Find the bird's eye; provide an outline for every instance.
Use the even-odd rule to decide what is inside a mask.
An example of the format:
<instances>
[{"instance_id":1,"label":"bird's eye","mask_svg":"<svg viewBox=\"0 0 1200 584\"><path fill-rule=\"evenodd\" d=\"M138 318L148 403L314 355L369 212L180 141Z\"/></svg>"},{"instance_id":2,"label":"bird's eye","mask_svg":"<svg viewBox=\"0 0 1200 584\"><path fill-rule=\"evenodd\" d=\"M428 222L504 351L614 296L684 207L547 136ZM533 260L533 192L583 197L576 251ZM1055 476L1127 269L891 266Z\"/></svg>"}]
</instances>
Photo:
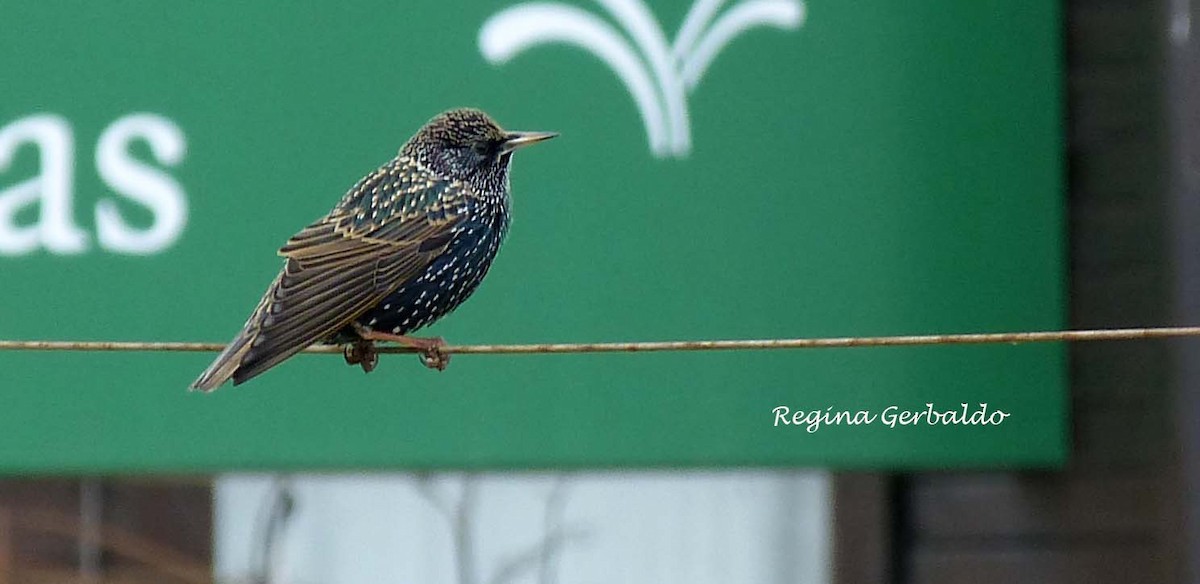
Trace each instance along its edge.
<instances>
[{"instance_id":1,"label":"bird's eye","mask_svg":"<svg viewBox=\"0 0 1200 584\"><path fill-rule=\"evenodd\" d=\"M485 142L476 142L471 146L474 152L479 155L486 155L489 150L489 145Z\"/></svg>"}]
</instances>

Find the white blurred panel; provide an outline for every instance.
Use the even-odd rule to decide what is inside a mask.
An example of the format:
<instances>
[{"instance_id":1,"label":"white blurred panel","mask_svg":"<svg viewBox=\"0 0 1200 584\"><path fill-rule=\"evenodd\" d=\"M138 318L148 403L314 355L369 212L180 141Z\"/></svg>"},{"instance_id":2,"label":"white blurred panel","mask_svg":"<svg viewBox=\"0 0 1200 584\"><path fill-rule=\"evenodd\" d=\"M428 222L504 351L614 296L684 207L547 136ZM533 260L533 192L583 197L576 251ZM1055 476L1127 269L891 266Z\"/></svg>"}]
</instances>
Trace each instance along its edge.
<instances>
[{"instance_id":1,"label":"white blurred panel","mask_svg":"<svg viewBox=\"0 0 1200 584\"><path fill-rule=\"evenodd\" d=\"M609 584L616 582L727 584L731 582L820 583L828 582L828 479L826 473L789 471L638 472L466 474L462 473L365 475L231 475L217 481L215 561L222 582L257 582L281 584L346 584L366 582L411 582L425 584Z\"/></svg>"}]
</instances>

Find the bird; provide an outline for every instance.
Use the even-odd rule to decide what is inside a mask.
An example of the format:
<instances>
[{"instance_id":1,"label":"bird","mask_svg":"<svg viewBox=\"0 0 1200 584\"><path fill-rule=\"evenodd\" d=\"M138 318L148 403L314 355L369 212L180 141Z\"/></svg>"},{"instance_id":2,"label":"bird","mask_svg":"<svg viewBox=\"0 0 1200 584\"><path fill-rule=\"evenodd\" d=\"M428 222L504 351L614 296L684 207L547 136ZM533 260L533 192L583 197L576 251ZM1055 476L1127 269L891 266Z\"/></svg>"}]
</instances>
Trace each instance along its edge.
<instances>
[{"instance_id":1,"label":"bird","mask_svg":"<svg viewBox=\"0 0 1200 584\"><path fill-rule=\"evenodd\" d=\"M394 342L417 350L426 366L440 370L448 363L444 339L411 337L408 333L430 324L454 310L474 292L490 268L510 225L509 168L514 151L558 136L552 132L506 131L481 109L459 108L440 113L424 125L399 149L398 155L352 186L329 213L297 232L277 251L284 259L283 267L237 335L189 387L209 393L232 378L235 386L259 375L314 343L342 344L345 361L370 373L377 364L376 342Z\"/></svg>"}]
</instances>

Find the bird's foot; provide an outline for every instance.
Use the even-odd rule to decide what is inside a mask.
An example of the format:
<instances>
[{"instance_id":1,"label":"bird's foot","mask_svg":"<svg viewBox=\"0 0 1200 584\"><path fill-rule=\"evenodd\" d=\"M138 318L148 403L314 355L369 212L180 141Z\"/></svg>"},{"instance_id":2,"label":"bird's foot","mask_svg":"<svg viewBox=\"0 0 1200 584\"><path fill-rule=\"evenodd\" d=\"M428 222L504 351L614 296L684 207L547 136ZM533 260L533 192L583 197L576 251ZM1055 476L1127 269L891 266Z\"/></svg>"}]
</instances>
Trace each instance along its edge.
<instances>
[{"instance_id":1,"label":"bird's foot","mask_svg":"<svg viewBox=\"0 0 1200 584\"><path fill-rule=\"evenodd\" d=\"M422 338L415 338L409 337L409 341L416 341L411 346L421 351L421 361L426 367L440 371L445 370L452 356L442 351L447 345L442 337Z\"/></svg>"},{"instance_id":2,"label":"bird's foot","mask_svg":"<svg viewBox=\"0 0 1200 584\"><path fill-rule=\"evenodd\" d=\"M404 346L413 348L419 351L422 363L427 367L441 371L447 367L451 356L443 351L447 344L442 337L426 338L392 334L372 330L357 325L355 329L361 338L368 343L372 341L390 341Z\"/></svg>"},{"instance_id":3,"label":"bird's foot","mask_svg":"<svg viewBox=\"0 0 1200 584\"><path fill-rule=\"evenodd\" d=\"M378 354L372 341L363 339L347 345L344 349L344 358L348 365L360 365L365 373L369 373L374 370L378 362Z\"/></svg>"}]
</instances>

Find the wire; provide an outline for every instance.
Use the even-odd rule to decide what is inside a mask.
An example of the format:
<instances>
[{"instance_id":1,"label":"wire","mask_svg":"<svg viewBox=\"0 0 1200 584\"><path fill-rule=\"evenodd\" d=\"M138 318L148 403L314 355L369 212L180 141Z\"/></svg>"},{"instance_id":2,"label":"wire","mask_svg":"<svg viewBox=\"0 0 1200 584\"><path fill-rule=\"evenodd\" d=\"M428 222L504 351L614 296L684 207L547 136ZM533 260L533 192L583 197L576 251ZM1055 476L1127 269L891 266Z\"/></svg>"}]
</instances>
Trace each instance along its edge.
<instances>
[{"instance_id":1,"label":"wire","mask_svg":"<svg viewBox=\"0 0 1200 584\"><path fill-rule=\"evenodd\" d=\"M448 345L440 351L447 354L547 354L637 352L799 349L897 346L992 344L1012 344L1157 339L1200 336L1200 327L1168 327L1032 332L951 334L896 336L789 339L640 342L529 344ZM181 342L90 342L68 341L0 341L0 351L157 352L216 352L224 349L224 344ZM314 345L303 351L309 353L342 354L342 347L335 345ZM382 346L376 350L380 353L417 353L412 347Z\"/></svg>"}]
</instances>

